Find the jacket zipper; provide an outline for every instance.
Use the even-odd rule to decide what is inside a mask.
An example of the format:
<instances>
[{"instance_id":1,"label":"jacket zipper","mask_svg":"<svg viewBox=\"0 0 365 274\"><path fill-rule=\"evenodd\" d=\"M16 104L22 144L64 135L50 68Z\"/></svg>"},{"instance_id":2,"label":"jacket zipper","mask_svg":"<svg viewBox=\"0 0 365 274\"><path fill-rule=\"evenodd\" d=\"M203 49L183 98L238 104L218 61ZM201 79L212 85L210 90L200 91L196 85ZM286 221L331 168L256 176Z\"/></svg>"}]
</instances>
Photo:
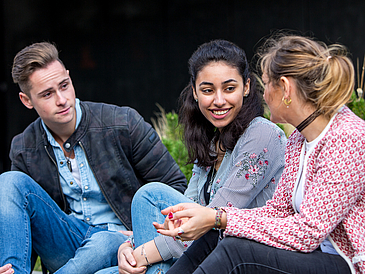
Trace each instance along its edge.
<instances>
[{"instance_id":1,"label":"jacket zipper","mask_svg":"<svg viewBox=\"0 0 365 274\"><path fill-rule=\"evenodd\" d=\"M67 204L66 199L62 190L62 187L60 183L60 179L58 175L58 183L61 194L62 199L64 203L64 210L62 211L66 212L67 210ZM57 164L54 160L49 153L47 149L47 146L44 146L45 150L47 154L54 164L55 165L57 170L58 170L58 168Z\"/></svg>"},{"instance_id":2,"label":"jacket zipper","mask_svg":"<svg viewBox=\"0 0 365 274\"><path fill-rule=\"evenodd\" d=\"M350 269L352 274L355 274L356 272L351 261L350 260L339 248L330 235L329 234L328 238L332 245L340 256L344 259L349 266ZM296 194L298 190L299 182L299 180L297 179L294 187L292 201L292 205L295 212L295 213L299 213L297 209L296 210L295 202ZM303 175L303 171L305 166L305 162L300 168L300 169L297 174L301 173L301 177ZM304 162L305 155L305 151L303 157L303 150L305 150L304 143L303 146L301 153L301 158L304 157L303 160Z\"/></svg>"},{"instance_id":3,"label":"jacket zipper","mask_svg":"<svg viewBox=\"0 0 365 274\"><path fill-rule=\"evenodd\" d=\"M88 156L80 140L79 143L80 146L83 150L87 160L89 164L89 166L92 172L97 183L98 184L101 191L108 203L111 208L115 214L125 227L130 230L129 226L123 221L117 213L114 207L105 194L105 193L98 180L93 169L88 160Z\"/></svg>"},{"instance_id":4,"label":"jacket zipper","mask_svg":"<svg viewBox=\"0 0 365 274\"><path fill-rule=\"evenodd\" d=\"M338 246L333 240L331 236L329 234L328 238L332 245L340 256L346 261L350 269L352 274L355 274L356 272L354 268L353 264L350 259L350 258L347 257L344 253L345 252L342 252Z\"/></svg>"}]
</instances>

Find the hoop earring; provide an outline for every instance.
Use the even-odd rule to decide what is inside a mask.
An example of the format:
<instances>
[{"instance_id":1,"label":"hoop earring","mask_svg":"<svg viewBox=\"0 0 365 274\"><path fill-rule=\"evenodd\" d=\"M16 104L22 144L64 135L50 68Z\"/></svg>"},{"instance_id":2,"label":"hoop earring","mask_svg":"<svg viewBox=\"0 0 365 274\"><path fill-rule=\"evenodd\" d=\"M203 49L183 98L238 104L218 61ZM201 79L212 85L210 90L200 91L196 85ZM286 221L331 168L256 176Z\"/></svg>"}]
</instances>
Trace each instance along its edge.
<instances>
[{"instance_id":1,"label":"hoop earring","mask_svg":"<svg viewBox=\"0 0 365 274\"><path fill-rule=\"evenodd\" d=\"M283 95L282 101L287 108L289 108L290 103L291 105L292 100L289 96L289 98L285 98Z\"/></svg>"}]
</instances>

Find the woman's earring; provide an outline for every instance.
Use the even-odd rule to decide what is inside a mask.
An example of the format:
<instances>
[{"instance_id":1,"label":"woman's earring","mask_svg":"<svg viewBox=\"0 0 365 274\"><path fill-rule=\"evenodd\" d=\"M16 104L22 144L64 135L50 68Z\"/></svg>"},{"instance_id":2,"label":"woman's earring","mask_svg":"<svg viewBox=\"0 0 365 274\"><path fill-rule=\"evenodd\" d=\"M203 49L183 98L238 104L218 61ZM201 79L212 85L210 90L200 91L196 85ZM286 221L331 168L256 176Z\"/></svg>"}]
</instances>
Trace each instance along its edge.
<instances>
[{"instance_id":1,"label":"woman's earring","mask_svg":"<svg viewBox=\"0 0 365 274\"><path fill-rule=\"evenodd\" d=\"M198 99L196 97L195 101L198 102Z\"/></svg>"},{"instance_id":2,"label":"woman's earring","mask_svg":"<svg viewBox=\"0 0 365 274\"><path fill-rule=\"evenodd\" d=\"M292 101L290 97L289 98L285 98L283 95L282 102L287 106L285 107L289 108L289 104L290 105Z\"/></svg>"}]
</instances>

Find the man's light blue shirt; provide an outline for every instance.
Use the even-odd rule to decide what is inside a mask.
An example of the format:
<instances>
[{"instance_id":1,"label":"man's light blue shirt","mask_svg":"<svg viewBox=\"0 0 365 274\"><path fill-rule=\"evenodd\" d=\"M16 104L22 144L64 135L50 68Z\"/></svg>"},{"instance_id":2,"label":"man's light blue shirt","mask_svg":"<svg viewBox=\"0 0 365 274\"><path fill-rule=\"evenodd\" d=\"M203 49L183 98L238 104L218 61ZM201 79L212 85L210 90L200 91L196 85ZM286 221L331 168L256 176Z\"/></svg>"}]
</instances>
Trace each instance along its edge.
<instances>
[{"instance_id":1,"label":"man's light blue shirt","mask_svg":"<svg viewBox=\"0 0 365 274\"><path fill-rule=\"evenodd\" d=\"M79 176L80 186L76 181L66 164L66 158L61 147L54 138L42 120L42 124L47 134L48 141L52 145L58 167L60 178L60 182L65 196L70 206L72 213L70 214L82 220L91 225L108 225L108 230L127 230L125 228L112 210L101 191L87 160L85 152L80 144L75 145L74 150L75 158L77 165L76 170L79 170ZM79 99L76 99L75 107L76 111L76 129L80 123L82 115Z\"/></svg>"}]
</instances>

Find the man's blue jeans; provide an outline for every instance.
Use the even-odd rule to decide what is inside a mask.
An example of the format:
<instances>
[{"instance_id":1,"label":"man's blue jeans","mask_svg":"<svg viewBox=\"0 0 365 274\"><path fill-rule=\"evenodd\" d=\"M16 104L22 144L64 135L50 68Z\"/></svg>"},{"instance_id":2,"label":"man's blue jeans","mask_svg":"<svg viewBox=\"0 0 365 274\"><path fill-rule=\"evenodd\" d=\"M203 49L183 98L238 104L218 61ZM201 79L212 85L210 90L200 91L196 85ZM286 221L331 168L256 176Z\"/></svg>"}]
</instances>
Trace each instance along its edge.
<instances>
[{"instance_id":1,"label":"man's blue jeans","mask_svg":"<svg viewBox=\"0 0 365 274\"><path fill-rule=\"evenodd\" d=\"M36 251L49 271L56 274L68 273L94 273L100 269L111 266L117 265L117 253L119 245L123 243L127 237L121 233L108 231L106 226L92 226L72 216L65 214L51 198L32 178L21 172L12 171L0 174L0 266L11 262L16 273L31 273L31 258L32 248Z\"/></svg>"},{"instance_id":2,"label":"man's blue jeans","mask_svg":"<svg viewBox=\"0 0 365 274\"><path fill-rule=\"evenodd\" d=\"M185 202L192 202L192 201L174 189L162 183L148 183L139 189L133 198L132 205L132 222L135 246L137 247L151 240L160 235L156 231L152 223L154 222L163 223L165 219L165 216L161 214L161 210L176 204ZM154 264L150 267L148 267L147 274L152 274L157 273L162 274L167 272L175 259L171 259L164 262ZM118 267L111 267L98 272L95 274L118 274Z\"/></svg>"}]
</instances>

